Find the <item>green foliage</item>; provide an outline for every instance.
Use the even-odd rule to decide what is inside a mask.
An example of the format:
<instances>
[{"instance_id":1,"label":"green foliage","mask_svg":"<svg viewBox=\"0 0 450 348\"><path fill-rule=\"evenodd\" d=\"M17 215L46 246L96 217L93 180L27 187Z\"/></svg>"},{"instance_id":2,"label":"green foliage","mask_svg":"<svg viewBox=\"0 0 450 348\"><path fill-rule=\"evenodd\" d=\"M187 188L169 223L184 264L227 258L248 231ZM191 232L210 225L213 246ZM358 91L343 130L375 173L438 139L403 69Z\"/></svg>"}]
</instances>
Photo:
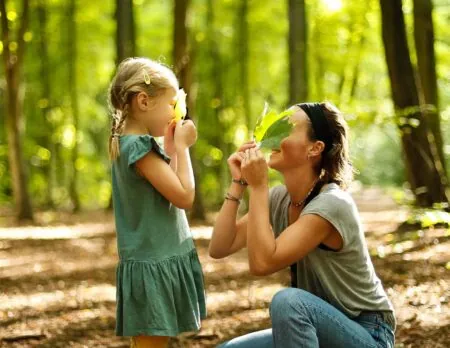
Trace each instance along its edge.
<instances>
[{"instance_id":1,"label":"green foliage","mask_svg":"<svg viewBox=\"0 0 450 348\"><path fill-rule=\"evenodd\" d=\"M364 125L355 125L351 130L351 137L350 141L351 147L350 151L353 164L358 171L356 178L366 185L397 186L401 186L405 180L405 175L398 130L396 126L392 124L383 126L381 125Z\"/></svg>"},{"instance_id":2,"label":"green foliage","mask_svg":"<svg viewBox=\"0 0 450 348\"><path fill-rule=\"evenodd\" d=\"M254 132L254 137L256 142L260 143L260 148L265 149L279 149L280 144L282 140L289 135L293 127L293 125L289 118L293 114L293 110L289 109L282 112L278 114L273 111L271 111L261 117L261 118L257 123Z\"/></svg>"},{"instance_id":3,"label":"green foliage","mask_svg":"<svg viewBox=\"0 0 450 348\"><path fill-rule=\"evenodd\" d=\"M419 224L423 228L429 228L438 225L443 225L450 228L450 213L440 210L434 210L426 209L424 210L416 210L408 219L407 223L412 225Z\"/></svg>"},{"instance_id":4,"label":"green foliage","mask_svg":"<svg viewBox=\"0 0 450 348\"><path fill-rule=\"evenodd\" d=\"M75 163L78 173L77 185L83 207L103 207L109 204L110 185L107 146L110 124L106 101L108 84L115 70L115 41L114 2L77 1L77 86L80 114L78 129L74 129L69 95L68 64L68 46L72 44L67 35L67 0L46 1L47 21L45 31L41 31L37 14L38 1L31 2L23 80L24 156L29 177L28 185L35 205L45 207L50 186L55 207L70 208L68 186L71 176L72 148L77 143L79 151ZM201 181L199 185L207 208L215 209L221 202L230 177L225 161L237 147L248 140L261 106L266 100L277 110L285 109L288 98L288 1L250 1L247 21L249 37L247 58L240 56L240 38L241 2L237 0L206 1L192 0L188 15L189 43L192 53L192 89L189 94L195 99L195 107L190 112L198 126L199 140L195 147L195 155L200 165L197 169ZM380 14L378 0L357 2L348 0L331 1L307 1L309 101L329 100L343 111L350 126L352 162L359 173L356 178L365 184L402 187L405 179L398 125L417 126L413 116L417 109L402 110L402 115L393 108L381 37ZM173 15L173 1L153 1L133 0L136 28L137 53L172 65ZM434 15L439 101L444 140L450 137L450 67L447 63L450 59L450 30L448 6L444 0L436 0ZM284 119L287 115L269 112L254 130L254 137L266 148L276 147L282 137L288 134L291 125ZM0 127L0 204L12 204L12 194L6 130ZM241 68L243 59L247 59L250 115L245 115ZM10 28L17 29L20 22L20 6L16 1L7 0ZM3 126L6 97L3 65L0 65L0 121ZM412 0L404 5L408 28L412 29ZM45 37L48 53L48 61L41 60L40 38ZM51 95L44 96L44 80L48 77ZM42 64L47 64L48 76L41 76ZM278 183L279 175L271 171L271 180ZM450 145L444 146L445 156L450 157ZM410 35L410 49L414 46Z\"/></svg>"}]
</instances>

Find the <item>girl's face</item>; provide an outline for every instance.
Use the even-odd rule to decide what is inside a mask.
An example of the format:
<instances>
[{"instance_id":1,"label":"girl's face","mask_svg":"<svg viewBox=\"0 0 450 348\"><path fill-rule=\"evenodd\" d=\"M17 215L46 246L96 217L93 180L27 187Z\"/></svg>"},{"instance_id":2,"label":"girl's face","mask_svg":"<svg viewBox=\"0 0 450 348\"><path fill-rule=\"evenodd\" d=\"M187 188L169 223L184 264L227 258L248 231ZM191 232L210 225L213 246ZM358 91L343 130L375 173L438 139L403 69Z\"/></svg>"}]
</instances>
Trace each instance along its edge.
<instances>
[{"instance_id":1,"label":"girl's face","mask_svg":"<svg viewBox=\"0 0 450 348\"><path fill-rule=\"evenodd\" d=\"M308 117L304 111L298 107L294 105L295 113L290 116L291 120L294 125L290 135L282 140L280 145L280 149L273 149L268 163L269 167L282 172L283 170L301 166L309 162L308 159L308 154L313 146L313 142L308 139L308 131L310 126Z\"/></svg>"},{"instance_id":2,"label":"girl's face","mask_svg":"<svg viewBox=\"0 0 450 348\"><path fill-rule=\"evenodd\" d=\"M163 136L165 132L166 128L174 117L174 107L176 103L176 98L177 94L175 89L169 88L164 91L164 93L153 99L151 105L146 112L144 121L147 128L150 132L150 134L156 137Z\"/></svg>"}]
</instances>

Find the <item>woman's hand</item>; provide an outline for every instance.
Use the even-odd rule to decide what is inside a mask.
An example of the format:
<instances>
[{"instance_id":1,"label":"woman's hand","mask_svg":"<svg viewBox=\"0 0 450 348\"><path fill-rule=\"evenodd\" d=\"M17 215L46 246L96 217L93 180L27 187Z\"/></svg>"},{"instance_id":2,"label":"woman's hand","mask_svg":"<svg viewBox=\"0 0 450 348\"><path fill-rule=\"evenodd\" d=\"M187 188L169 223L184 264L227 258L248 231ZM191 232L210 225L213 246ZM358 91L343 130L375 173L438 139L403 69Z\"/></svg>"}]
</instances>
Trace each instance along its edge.
<instances>
[{"instance_id":1,"label":"woman's hand","mask_svg":"<svg viewBox=\"0 0 450 348\"><path fill-rule=\"evenodd\" d=\"M176 126L176 122L171 122L167 127L164 136L164 150L166 154L170 157L172 157L175 155L176 151L174 139L175 128Z\"/></svg>"},{"instance_id":2,"label":"woman's hand","mask_svg":"<svg viewBox=\"0 0 450 348\"><path fill-rule=\"evenodd\" d=\"M249 186L254 188L268 185L268 166L264 156L260 150L256 148L252 148L245 150L245 155L241 163L241 171L243 179L247 182Z\"/></svg>"},{"instance_id":3,"label":"woman's hand","mask_svg":"<svg viewBox=\"0 0 450 348\"><path fill-rule=\"evenodd\" d=\"M175 131L174 136L174 140L175 148L178 149L183 150L190 147L196 142L197 138L197 132L196 128L194 124L191 120L183 121L183 120L176 123Z\"/></svg>"},{"instance_id":4,"label":"woman's hand","mask_svg":"<svg viewBox=\"0 0 450 348\"><path fill-rule=\"evenodd\" d=\"M241 169L241 164L245 156L245 151L252 148L256 147L256 143L254 141L250 141L245 143L234 153L229 157L227 161L230 171L232 178L236 180L240 180L242 178Z\"/></svg>"}]
</instances>

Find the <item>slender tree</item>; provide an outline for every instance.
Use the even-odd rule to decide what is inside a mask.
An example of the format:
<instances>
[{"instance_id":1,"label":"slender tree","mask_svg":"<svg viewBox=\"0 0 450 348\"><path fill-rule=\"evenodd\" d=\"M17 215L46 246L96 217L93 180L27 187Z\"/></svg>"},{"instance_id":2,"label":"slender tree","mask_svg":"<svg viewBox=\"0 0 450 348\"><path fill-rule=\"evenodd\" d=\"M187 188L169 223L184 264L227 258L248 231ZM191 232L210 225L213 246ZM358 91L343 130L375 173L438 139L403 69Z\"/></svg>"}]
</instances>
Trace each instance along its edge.
<instances>
[{"instance_id":1,"label":"slender tree","mask_svg":"<svg viewBox=\"0 0 450 348\"><path fill-rule=\"evenodd\" d=\"M291 105L297 102L307 101L308 95L308 84L307 49L307 22L305 2L304 0L289 0L289 8L288 12L289 16L289 97L289 104Z\"/></svg>"},{"instance_id":2,"label":"slender tree","mask_svg":"<svg viewBox=\"0 0 450 348\"><path fill-rule=\"evenodd\" d=\"M311 49L313 77L311 87L314 92L313 95L315 99L320 100L324 98L325 94L324 90L325 72L325 57L323 51L318 45L312 45ZM312 28L311 38L312 42L318 43L323 41L323 28L320 24L319 18L316 18L315 22Z\"/></svg>"},{"instance_id":3,"label":"slender tree","mask_svg":"<svg viewBox=\"0 0 450 348\"><path fill-rule=\"evenodd\" d=\"M188 46L188 32L186 20L190 0L175 0L173 17L174 21L173 40L173 47L172 56L175 72L177 75L181 85L187 94L187 104L191 118L195 119L194 111L195 103L195 98L191 89L192 82L191 63L191 53ZM198 220L205 220L206 216L203 201L201 194L199 182L199 171L196 169L199 168L199 164L195 155L195 146L191 149L192 159L196 184L196 198L191 213L191 218Z\"/></svg>"},{"instance_id":4,"label":"slender tree","mask_svg":"<svg viewBox=\"0 0 450 348\"><path fill-rule=\"evenodd\" d=\"M441 177L436 164L436 157L429 140L430 131L426 119L419 108L419 98L412 65L408 48L401 0L380 0L382 23L382 35L385 51L385 56L391 84L391 92L397 116L398 125L401 132L402 145L405 157L405 164L407 177L419 206L428 207L439 202L447 202L446 188L441 181Z\"/></svg>"},{"instance_id":5,"label":"slender tree","mask_svg":"<svg viewBox=\"0 0 450 348\"><path fill-rule=\"evenodd\" d=\"M132 0L116 0L116 8L114 16L116 24L116 66L125 59L136 55L136 35L135 37L136 27ZM111 195L107 209L111 210L113 206L113 199Z\"/></svg>"},{"instance_id":6,"label":"slender tree","mask_svg":"<svg viewBox=\"0 0 450 348\"><path fill-rule=\"evenodd\" d=\"M248 0L241 0L240 7L237 12L238 22L238 55L237 60L239 63L239 88L242 92L242 101L245 123L248 131L250 132L254 125L254 121L251 113L249 89L249 73L248 69L249 55L249 36L248 13Z\"/></svg>"},{"instance_id":7,"label":"slender tree","mask_svg":"<svg viewBox=\"0 0 450 348\"><path fill-rule=\"evenodd\" d=\"M216 27L215 26L215 13L213 0L207 0L206 25L206 30L209 34L207 40L206 46L210 57L211 57L208 74L208 78L210 81L214 81L209 90L212 94L208 97L212 100L219 101L211 111L217 124L218 128L223 129L224 126L221 121L220 115L224 108L224 84L222 71L223 69L223 62L220 53ZM219 182L220 186L220 196L222 195L225 185L228 184L227 176L228 168L225 160L220 163L220 168L216 171L216 175L220 178ZM221 150L223 154L227 154L227 146L224 137L215 137L214 144L216 146Z\"/></svg>"},{"instance_id":8,"label":"slender tree","mask_svg":"<svg viewBox=\"0 0 450 348\"><path fill-rule=\"evenodd\" d=\"M117 25L116 34L116 62L117 64L126 58L136 56L135 24L133 8L133 0L116 0L116 8L115 17Z\"/></svg>"},{"instance_id":9,"label":"slender tree","mask_svg":"<svg viewBox=\"0 0 450 348\"><path fill-rule=\"evenodd\" d=\"M76 19L77 11L76 0L70 0L68 8L68 36L69 40L68 51L68 56L69 82L68 87L70 95L74 136L74 141L71 156L72 171L69 186L69 192L74 212L80 210L80 203L77 190L77 181L78 173L76 165L76 162L78 158L78 142L79 120L79 106L77 90L78 85L77 70L77 56L78 52L77 45L77 30Z\"/></svg>"},{"instance_id":10,"label":"slender tree","mask_svg":"<svg viewBox=\"0 0 450 348\"><path fill-rule=\"evenodd\" d=\"M8 151L12 182L16 211L16 215L19 221L28 220L33 220L33 215L31 202L27 187L27 176L24 163L21 135L22 131L22 108L23 102L20 93L22 85L22 77L23 63L25 51L25 42L24 38L29 22L29 0L22 0L22 14L15 40L9 26L6 7L6 1L2 0L0 3L1 27L2 31L1 36L3 47L3 61L7 84L6 95L6 102L7 108L6 123L9 151Z\"/></svg>"},{"instance_id":11,"label":"slender tree","mask_svg":"<svg viewBox=\"0 0 450 348\"><path fill-rule=\"evenodd\" d=\"M352 14L351 17L351 21L349 25L349 34L347 58L343 66L343 72L339 90L339 105L346 105L351 102L354 96L357 84L362 55L364 48L365 38L367 34L364 29L368 27L369 24L365 16L360 16L358 12L358 15ZM365 3L364 10L367 13L370 9L370 3Z\"/></svg>"},{"instance_id":12,"label":"slender tree","mask_svg":"<svg viewBox=\"0 0 450 348\"><path fill-rule=\"evenodd\" d=\"M55 144L52 140L52 137L54 130L53 124L49 121L49 114L52 107L51 102L51 84L48 48L47 25L47 13L46 0L39 0L37 6L37 10L39 25L39 46L40 66L40 72L42 84L42 89L41 100L44 104L42 108L42 120L47 131L43 137L43 146L50 151L50 159L44 168L47 179L46 203L50 209L54 207L53 195L52 195L55 183L54 172L54 167L56 152Z\"/></svg>"},{"instance_id":13,"label":"slender tree","mask_svg":"<svg viewBox=\"0 0 450 348\"><path fill-rule=\"evenodd\" d=\"M288 37L289 57L289 106L299 102L307 101L308 95L307 40L307 27L306 8L304 0L289 0L288 5L289 31ZM293 263L290 267L291 277L291 286L296 288L297 282L296 278L297 270L297 264Z\"/></svg>"},{"instance_id":14,"label":"slender tree","mask_svg":"<svg viewBox=\"0 0 450 348\"><path fill-rule=\"evenodd\" d=\"M438 94L435 53L434 44L434 28L432 16L433 8L432 0L414 0L414 35L419 75L420 89L419 95L421 104L425 106L423 110L431 131L431 137L430 142L435 145L435 150L437 154L437 166L440 171L442 180L444 180L444 185L448 182L447 178L440 121L438 102Z\"/></svg>"}]
</instances>

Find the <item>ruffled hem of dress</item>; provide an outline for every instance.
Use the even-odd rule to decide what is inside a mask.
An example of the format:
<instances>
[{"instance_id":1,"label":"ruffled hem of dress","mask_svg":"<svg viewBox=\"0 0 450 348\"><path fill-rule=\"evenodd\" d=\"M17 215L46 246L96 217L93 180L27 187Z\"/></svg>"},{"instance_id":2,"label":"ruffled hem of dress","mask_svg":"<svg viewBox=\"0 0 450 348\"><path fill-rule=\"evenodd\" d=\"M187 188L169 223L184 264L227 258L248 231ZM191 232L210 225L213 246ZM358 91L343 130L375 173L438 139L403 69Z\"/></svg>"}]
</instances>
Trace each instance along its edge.
<instances>
[{"instance_id":1,"label":"ruffled hem of dress","mask_svg":"<svg viewBox=\"0 0 450 348\"><path fill-rule=\"evenodd\" d=\"M186 254L172 257L158 261L139 261L133 260L121 261L117 268L117 289L116 298L117 302L116 335L121 336L156 335L165 336L176 336L182 332L195 331L199 330L201 326L201 319L206 318L206 307L203 274L196 250L194 249Z\"/></svg>"}]
</instances>

